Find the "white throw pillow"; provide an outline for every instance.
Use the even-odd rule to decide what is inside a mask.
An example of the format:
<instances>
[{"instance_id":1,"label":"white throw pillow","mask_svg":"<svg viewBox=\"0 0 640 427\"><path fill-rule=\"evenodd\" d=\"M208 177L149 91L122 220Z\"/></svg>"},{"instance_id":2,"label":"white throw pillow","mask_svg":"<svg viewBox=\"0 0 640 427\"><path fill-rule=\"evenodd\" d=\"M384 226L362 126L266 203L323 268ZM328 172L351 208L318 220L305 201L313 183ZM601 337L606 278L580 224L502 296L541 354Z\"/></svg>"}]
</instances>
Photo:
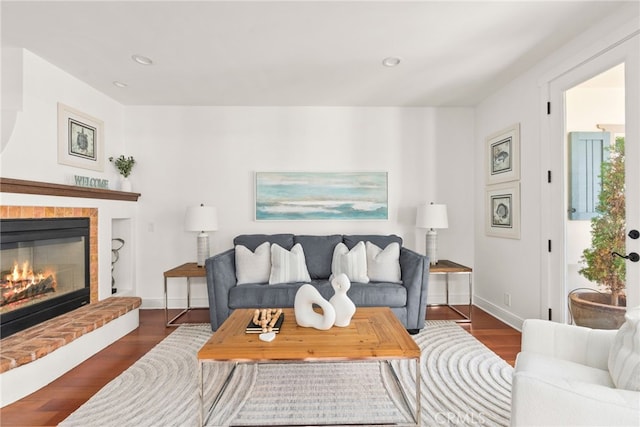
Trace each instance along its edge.
<instances>
[{"instance_id":1,"label":"white throw pillow","mask_svg":"<svg viewBox=\"0 0 640 427\"><path fill-rule=\"evenodd\" d=\"M628 309L625 316L626 320L617 332L610 350L608 361L609 372L612 379L617 388L635 391L640 391L640 306L632 309Z\"/></svg>"},{"instance_id":2,"label":"white throw pillow","mask_svg":"<svg viewBox=\"0 0 640 427\"><path fill-rule=\"evenodd\" d=\"M269 242L264 242L256 248L254 252L242 245L235 246L235 266L237 281L238 285L253 283L264 283L268 282L271 270L271 254Z\"/></svg>"},{"instance_id":3,"label":"white throw pillow","mask_svg":"<svg viewBox=\"0 0 640 427\"><path fill-rule=\"evenodd\" d=\"M336 277L342 273L346 274L351 282L369 283L369 278L367 275L367 261L365 243L361 241L349 251L347 247L344 243L339 243L335 246L332 261L332 277Z\"/></svg>"},{"instance_id":4,"label":"white throw pillow","mask_svg":"<svg viewBox=\"0 0 640 427\"><path fill-rule=\"evenodd\" d=\"M390 243L384 250L367 240L366 244L367 268L367 275L371 281L397 283L401 283L401 272L399 260L400 254L400 245L396 242Z\"/></svg>"},{"instance_id":5,"label":"white throw pillow","mask_svg":"<svg viewBox=\"0 0 640 427\"><path fill-rule=\"evenodd\" d=\"M298 243L292 247L291 252L276 244L271 244L271 273L269 279L269 284L300 282L307 282L311 281L307 268L304 254L302 246Z\"/></svg>"}]
</instances>

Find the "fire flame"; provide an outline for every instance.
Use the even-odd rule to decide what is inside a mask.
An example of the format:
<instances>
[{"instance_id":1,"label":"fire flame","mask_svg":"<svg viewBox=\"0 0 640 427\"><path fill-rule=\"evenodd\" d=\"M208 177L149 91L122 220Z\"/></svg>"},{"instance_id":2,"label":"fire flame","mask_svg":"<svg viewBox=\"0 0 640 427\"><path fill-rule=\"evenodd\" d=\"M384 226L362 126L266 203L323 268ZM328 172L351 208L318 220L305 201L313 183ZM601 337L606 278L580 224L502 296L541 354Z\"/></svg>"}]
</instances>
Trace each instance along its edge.
<instances>
[{"instance_id":1,"label":"fire flame","mask_svg":"<svg viewBox=\"0 0 640 427\"><path fill-rule=\"evenodd\" d=\"M57 284L55 278L55 273L50 270L35 274L29 264L29 262L23 262L21 269L18 263L14 261L13 269L2 277L0 275L0 306L5 307L10 306L15 303L20 304L23 300L28 299L56 291Z\"/></svg>"},{"instance_id":2,"label":"fire flame","mask_svg":"<svg viewBox=\"0 0 640 427\"><path fill-rule=\"evenodd\" d=\"M28 285L36 284L43 280L52 273L48 272L35 274L30 266L28 260L22 263L21 269L18 262L14 262L13 268L10 274L6 275L5 278L6 282L12 283L16 283L21 282L24 284L30 284Z\"/></svg>"},{"instance_id":3,"label":"fire flame","mask_svg":"<svg viewBox=\"0 0 640 427\"><path fill-rule=\"evenodd\" d=\"M14 282L25 281L31 284L34 284L44 279L44 274L35 274L30 267L28 261L25 261L22 265L21 271L17 262L14 262L14 266L11 274L6 276L6 280L9 282Z\"/></svg>"}]
</instances>

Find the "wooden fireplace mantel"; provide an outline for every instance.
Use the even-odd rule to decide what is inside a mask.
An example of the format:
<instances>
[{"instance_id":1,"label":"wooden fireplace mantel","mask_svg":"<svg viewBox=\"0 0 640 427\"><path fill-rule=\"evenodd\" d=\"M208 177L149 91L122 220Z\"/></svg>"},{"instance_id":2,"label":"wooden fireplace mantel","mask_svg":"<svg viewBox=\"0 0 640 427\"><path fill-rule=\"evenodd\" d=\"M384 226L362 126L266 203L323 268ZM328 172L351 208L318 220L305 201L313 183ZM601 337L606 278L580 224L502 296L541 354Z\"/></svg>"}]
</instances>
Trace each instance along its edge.
<instances>
[{"instance_id":1,"label":"wooden fireplace mantel","mask_svg":"<svg viewBox=\"0 0 640 427\"><path fill-rule=\"evenodd\" d=\"M57 184L0 177L0 192L45 195L84 198L105 199L125 201L137 201L141 194L139 193L126 192L103 189Z\"/></svg>"}]
</instances>

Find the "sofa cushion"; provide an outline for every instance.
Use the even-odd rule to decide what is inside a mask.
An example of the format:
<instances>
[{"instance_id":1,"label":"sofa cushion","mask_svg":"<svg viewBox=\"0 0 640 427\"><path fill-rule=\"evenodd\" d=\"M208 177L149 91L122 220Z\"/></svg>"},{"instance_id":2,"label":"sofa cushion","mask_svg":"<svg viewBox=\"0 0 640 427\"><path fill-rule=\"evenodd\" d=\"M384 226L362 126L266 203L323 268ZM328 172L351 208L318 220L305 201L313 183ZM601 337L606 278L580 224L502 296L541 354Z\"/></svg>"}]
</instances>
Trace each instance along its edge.
<instances>
[{"instance_id":1,"label":"sofa cushion","mask_svg":"<svg viewBox=\"0 0 640 427\"><path fill-rule=\"evenodd\" d=\"M229 291L229 296L228 305L230 309L245 308L278 308L293 307L293 304L297 290L303 283L289 283L285 284L273 284L268 286L257 284L250 284L232 287Z\"/></svg>"},{"instance_id":2,"label":"sofa cushion","mask_svg":"<svg viewBox=\"0 0 640 427\"><path fill-rule=\"evenodd\" d=\"M628 309L625 318L625 322L618 331L611 346L608 361L609 372L616 387L633 391L640 391L640 307Z\"/></svg>"},{"instance_id":3,"label":"sofa cushion","mask_svg":"<svg viewBox=\"0 0 640 427\"><path fill-rule=\"evenodd\" d=\"M299 288L303 283L289 283L285 284L275 284L267 286L256 284L248 284L241 286L234 286L229 291L229 308L233 309L242 308L278 308L293 307L296 293ZM400 284L390 283L376 283L366 284L353 282L348 292L349 297L357 307L369 307L384 306L394 308L406 307L407 299L406 288ZM328 280L313 280L309 283L316 288L325 299L329 300L335 293Z\"/></svg>"},{"instance_id":4,"label":"sofa cushion","mask_svg":"<svg viewBox=\"0 0 640 427\"><path fill-rule=\"evenodd\" d=\"M589 366L558 358L527 351L523 351L517 355L516 372L531 372L546 375L544 376L559 378L569 381L575 381L601 385L607 387L615 387L607 370L595 368Z\"/></svg>"},{"instance_id":5,"label":"sofa cushion","mask_svg":"<svg viewBox=\"0 0 640 427\"><path fill-rule=\"evenodd\" d=\"M294 243L293 238L293 234L275 234L271 235L259 234L249 234L247 235L240 235L234 238L233 245L241 245L253 251L260 245L265 242L268 242L277 244L283 248L289 250L293 247Z\"/></svg>"},{"instance_id":6,"label":"sofa cushion","mask_svg":"<svg viewBox=\"0 0 640 427\"><path fill-rule=\"evenodd\" d=\"M235 267L237 282L238 285L250 283L265 283L269 281L271 269L271 251L269 242L265 242L256 248L254 253L243 245L236 245L235 250Z\"/></svg>"},{"instance_id":7,"label":"sofa cushion","mask_svg":"<svg viewBox=\"0 0 640 427\"><path fill-rule=\"evenodd\" d=\"M367 275L371 281L401 283L401 270L399 261L400 253L400 245L396 242L391 243L383 249L369 241L365 242L367 261Z\"/></svg>"},{"instance_id":8,"label":"sofa cushion","mask_svg":"<svg viewBox=\"0 0 640 427\"><path fill-rule=\"evenodd\" d=\"M269 284L281 283L304 282L311 281L306 265L303 247L299 244L295 244L290 251L274 243L271 246L271 273L269 279Z\"/></svg>"},{"instance_id":9,"label":"sofa cushion","mask_svg":"<svg viewBox=\"0 0 640 427\"><path fill-rule=\"evenodd\" d=\"M358 242L364 242L368 241L376 245L381 248L386 248L390 243L397 242L401 247L403 242L401 237L394 235L343 235L343 243L346 245L348 249L352 249Z\"/></svg>"},{"instance_id":10,"label":"sofa cushion","mask_svg":"<svg viewBox=\"0 0 640 427\"><path fill-rule=\"evenodd\" d=\"M369 279L367 275L366 250L364 242L361 241L350 250L342 243L337 244L334 250L331 264L332 276L335 277L342 273L346 274L351 282L369 283Z\"/></svg>"},{"instance_id":11,"label":"sofa cushion","mask_svg":"<svg viewBox=\"0 0 640 427\"><path fill-rule=\"evenodd\" d=\"M342 235L317 236L303 235L296 235L294 238L294 243L300 243L303 247L307 268L311 279L328 279L331 274L331 266L334 249L337 244L342 242Z\"/></svg>"},{"instance_id":12,"label":"sofa cushion","mask_svg":"<svg viewBox=\"0 0 640 427\"><path fill-rule=\"evenodd\" d=\"M352 282L349 290L347 294L357 307L373 307L384 306L394 308L405 307L407 303L407 289L402 285L397 283L381 282L371 282L367 284L355 282Z\"/></svg>"}]
</instances>

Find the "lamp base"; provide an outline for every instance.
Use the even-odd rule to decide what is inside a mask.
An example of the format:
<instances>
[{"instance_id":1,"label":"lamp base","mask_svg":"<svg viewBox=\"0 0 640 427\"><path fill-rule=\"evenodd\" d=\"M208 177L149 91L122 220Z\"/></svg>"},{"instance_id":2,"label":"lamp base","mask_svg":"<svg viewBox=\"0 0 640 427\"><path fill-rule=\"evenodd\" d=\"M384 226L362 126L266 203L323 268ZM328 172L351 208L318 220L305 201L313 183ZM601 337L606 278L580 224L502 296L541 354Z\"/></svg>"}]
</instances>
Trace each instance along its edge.
<instances>
[{"instance_id":1,"label":"lamp base","mask_svg":"<svg viewBox=\"0 0 640 427\"><path fill-rule=\"evenodd\" d=\"M437 249L437 233L434 229L430 229L426 234L426 254L429 258L431 266L437 264L438 260Z\"/></svg>"},{"instance_id":2,"label":"lamp base","mask_svg":"<svg viewBox=\"0 0 640 427\"><path fill-rule=\"evenodd\" d=\"M206 259L210 256L209 241L209 237L207 233L201 232L197 237L197 267L204 267Z\"/></svg>"}]
</instances>

